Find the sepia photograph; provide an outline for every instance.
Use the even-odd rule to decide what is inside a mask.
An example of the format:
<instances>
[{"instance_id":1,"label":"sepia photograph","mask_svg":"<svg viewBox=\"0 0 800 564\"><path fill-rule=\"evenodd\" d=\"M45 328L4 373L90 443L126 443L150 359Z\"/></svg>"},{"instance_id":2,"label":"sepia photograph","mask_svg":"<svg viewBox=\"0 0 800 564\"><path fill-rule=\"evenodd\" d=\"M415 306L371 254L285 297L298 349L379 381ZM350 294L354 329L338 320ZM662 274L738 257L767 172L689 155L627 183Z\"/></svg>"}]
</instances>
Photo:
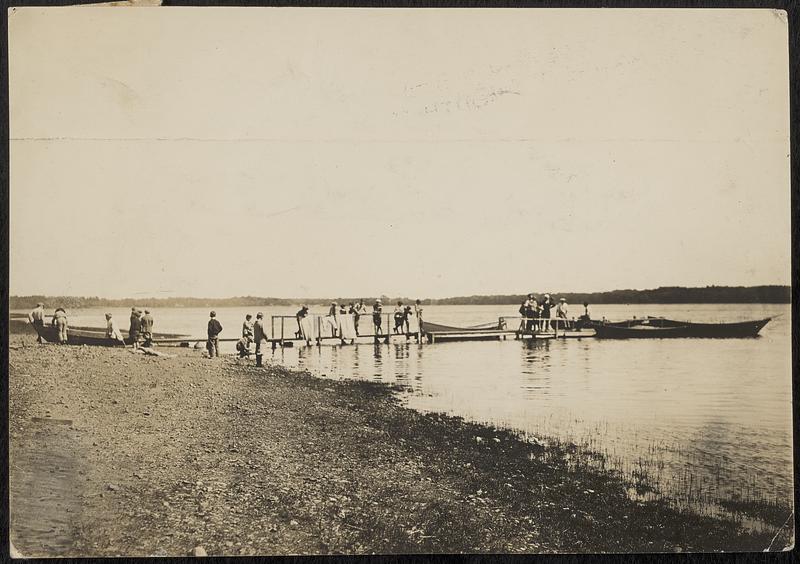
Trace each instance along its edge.
<instances>
[{"instance_id":1,"label":"sepia photograph","mask_svg":"<svg viewBox=\"0 0 800 564\"><path fill-rule=\"evenodd\" d=\"M56 7L11 6L7 11L9 124L7 374L9 553L12 558L446 554L751 553L791 551L795 542L792 375L792 202L790 138L790 14L778 9L182 7L150 0Z\"/></svg>"}]
</instances>

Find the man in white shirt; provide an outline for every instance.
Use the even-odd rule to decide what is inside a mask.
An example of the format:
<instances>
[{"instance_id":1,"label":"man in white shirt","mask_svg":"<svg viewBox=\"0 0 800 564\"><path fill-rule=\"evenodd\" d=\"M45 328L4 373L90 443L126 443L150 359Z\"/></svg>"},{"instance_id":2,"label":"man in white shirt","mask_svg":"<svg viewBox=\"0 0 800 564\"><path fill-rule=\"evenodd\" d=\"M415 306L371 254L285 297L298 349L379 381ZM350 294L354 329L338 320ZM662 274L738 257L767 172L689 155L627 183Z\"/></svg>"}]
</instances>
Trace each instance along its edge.
<instances>
[{"instance_id":1,"label":"man in white shirt","mask_svg":"<svg viewBox=\"0 0 800 564\"><path fill-rule=\"evenodd\" d=\"M29 313L28 318L29 322L34 325L37 332L37 342L41 344L44 342L40 330L44 329L44 304L40 301L33 310Z\"/></svg>"}]
</instances>

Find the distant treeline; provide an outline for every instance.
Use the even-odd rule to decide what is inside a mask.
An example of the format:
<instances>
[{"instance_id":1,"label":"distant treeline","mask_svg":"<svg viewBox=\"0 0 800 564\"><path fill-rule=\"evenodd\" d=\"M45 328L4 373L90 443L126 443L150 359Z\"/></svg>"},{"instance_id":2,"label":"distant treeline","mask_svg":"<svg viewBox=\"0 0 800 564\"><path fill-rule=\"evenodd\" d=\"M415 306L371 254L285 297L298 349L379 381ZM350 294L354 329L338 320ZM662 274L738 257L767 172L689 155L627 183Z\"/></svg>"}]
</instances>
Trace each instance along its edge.
<instances>
[{"instance_id":1,"label":"distant treeline","mask_svg":"<svg viewBox=\"0 0 800 564\"><path fill-rule=\"evenodd\" d=\"M584 293L568 292L550 294L555 300L564 297L568 302L575 304L587 302L591 304L667 304L694 303L791 303L791 286L773 285L771 286L737 287L728 286L686 287L660 287L656 289L638 290L628 289L603 292ZM495 305L516 304L525 300L526 294L511 295L473 296L426 300L428 304L445 305L490 304ZM537 299L541 299L542 294L536 294Z\"/></svg>"},{"instance_id":2,"label":"distant treeline","mask_svg":"<svg viewBox=\"0 0 800 564\"><path fill-rule=\"evenodd\" d=\"M714 286L689 288L685 287L663 287L645 290L617 290L605 292L582 293L570 292L550 294L556 299L563 297L573 304L587 302L591 304L708 303L791 303L791 287L774 285L748 287ZM49 307L81 308L94 307L128 307L134 305L156 307L218 307L259 306L326 305L333 301L349 303L360 298L333 298L297 299L245 296L226 298L194 298L190 297L109 299L96 297L55 296L10 296L9 309L24 309L33 308L37 302L43 302ZM525 298L525 294L481 295L421 300L424 305L504 305L521 303ZM401 300L406 304L414 299L406 297L390 297L384 295L380 297L384 304L391 303ZM375 301L374 297L364 297L366 303Z\"/></svg>"}]
</instances>

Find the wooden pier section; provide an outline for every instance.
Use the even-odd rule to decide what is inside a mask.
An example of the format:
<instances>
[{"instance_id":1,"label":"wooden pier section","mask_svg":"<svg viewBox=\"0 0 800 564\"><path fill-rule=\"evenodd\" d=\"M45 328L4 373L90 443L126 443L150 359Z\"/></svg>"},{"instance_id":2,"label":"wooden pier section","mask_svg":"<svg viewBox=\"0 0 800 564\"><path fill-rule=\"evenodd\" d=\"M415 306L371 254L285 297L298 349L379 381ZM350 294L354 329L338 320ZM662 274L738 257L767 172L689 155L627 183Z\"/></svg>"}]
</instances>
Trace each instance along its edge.
<instances>
[{"instance_id":1,"label":"wooden pier section","mask_svg":"<svg viewBox=\"0 0 800 564\"><path fill-rule=\"evenodd\" d=\"M297 319L293 316L271 316L271 337L263 339L273 350L279 347L293 347L300 344L321 346L325 343L336 345L367 344L388 344L400 340L431 344L449 342L468 341L519 340L579 339L594 337L594 330L590 329L579 330L575 328L575 320L555 319L540 320L528 331L526 319L518 317L499 317L496 327L478 328L459 328L423 322L421 328L415 319L416 331L403 331L395 332L391 329L381 333L375 333L371 315L362 315L364 324L374 332L345 335L337 334L324 334L322 319L333 316L312 316L314 325L317 329L314 335L305 336L297 326ZM157 344L188 347L195 343L205 342L206 338L178 338L158 340ZM237 342L240 338L220 338L218 342ZM383 314L386 318L386 328L390 326L391 314ZM518 323L517 329L508 329L509 322ZM327 326L332 327L328 319Z\"/></svg>"}]
</instances>

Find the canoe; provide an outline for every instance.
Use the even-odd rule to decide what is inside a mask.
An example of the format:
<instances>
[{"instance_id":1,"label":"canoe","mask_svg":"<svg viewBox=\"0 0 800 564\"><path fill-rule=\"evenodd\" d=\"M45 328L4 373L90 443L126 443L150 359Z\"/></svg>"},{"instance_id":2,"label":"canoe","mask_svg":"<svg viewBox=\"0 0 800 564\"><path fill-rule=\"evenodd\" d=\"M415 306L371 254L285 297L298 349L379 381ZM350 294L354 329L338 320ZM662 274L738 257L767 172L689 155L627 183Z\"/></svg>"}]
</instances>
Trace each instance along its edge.
<instances>
[{"instance_id":1,"label":"canoe","mask_svg":"<svg viewBox=\"0 0 800 564\"><path fill-rule=\"evenodd\" d=\"M647 318L637 325L627 326L600 324L595 325L596 337L612 339L645 338L741 338L756 337L760 331L772 318L759 320L728 323L697 323L659 318Z\"/></svg>"},{"instance_id":2,"label":"canoe","mask_svg":"<svg viewBox=\"0 0 800 564\"><path fill-rule=\"evenodd\" d=\"M105 330L97 328L81 327L68 327L67 334L68 339L67 344L72 345L107 346L121 346L122 343L106 337ZM41 337L46 341L52 343L58 343L57 328L51 325L46 325L42 328L33 326ZM165 339L180 338L185 336L175 334L159 333L153 333L153 341L157 343L159 339ZM127 345L132 344L127 332L123 332L123 336Z\"/></svg>"},{"instance_id":3,"label":"canoe","mask_svg":"<svg viewBox=\"0 0 800 564\"><path fill-rule=\"evenodd\" d=\"M492 331L503 330L498 321L483 324L474 326L463 327L459 327L428 322L423 320L422 325L422 333L441 332L451 332L456 333L471 332Z\"/></svg>"}]
</instances>

